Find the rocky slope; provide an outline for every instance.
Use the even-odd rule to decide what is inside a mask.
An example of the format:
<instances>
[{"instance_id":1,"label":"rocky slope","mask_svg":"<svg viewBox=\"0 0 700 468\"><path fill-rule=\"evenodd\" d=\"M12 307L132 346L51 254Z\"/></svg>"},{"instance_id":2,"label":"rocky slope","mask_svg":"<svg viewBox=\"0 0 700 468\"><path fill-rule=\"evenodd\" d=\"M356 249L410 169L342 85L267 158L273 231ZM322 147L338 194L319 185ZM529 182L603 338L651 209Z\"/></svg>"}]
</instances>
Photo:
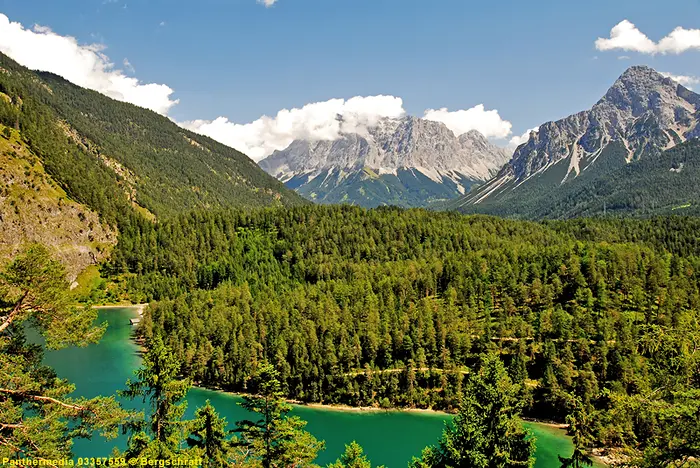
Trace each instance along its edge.
<instances>
[{"instance_id":1,"label":"rocky slope","mask_svg":"<svg viewBox=\"0 0 700 468\"><path fill-rule=\"evenodd\" d=\"M0 52L0 93L4 96L0 101L0 123L21 129L33 152L41 158L47 170L75 199L85 203L102 216L114 219L123 215L123 204L137 206L158 217L176 215L186 210L297 204L306 202L263 171L245 155L210 139L181 128L168 118L146 109L109 98L97 92L79 87L54 74L28 70Z\"/></svg>"},{"instance_id":2,"label":"rocky slope","mask_svg":"<svg viewBox=\"0 0 700 468\"><path fill-rule=\"evenodd\" d=\"M347 134L335 141L314 141L298 140L282 151L277 151L259 163L264 170L308 198L325 203L344 202L370 206L393 204L404 206L421 206L433 200L452 198L466 192L472 184L489 180L509 158L508 152L492 144L476 130L457 136L443 124L414 117L397 119L382 119L376 126L369 128L366 134Z\"/></svg>"},{"instance_id":3,"label":"rocky slope","mask_svg":"<svg viewBox=\"0 0 700 468\"><path fill-rule=\"evenodd\" d=\"M56 75L28 70L0 52L0 229L0 262L12 256L26 243L39 242L48 245L65 264L71 280L85 267L106 258L119 233L138 229L155 218L164 219L187 211L234 207L289 206L309 203L263 171L248 157L211 139L183 129L166 117L133 105L116 101L94 91L79 87Z\"/></svg>"},{"instance_id":4,"label":"rocky slope","mask_svg":"<svg viewBox=\"0 0 700 468\"><path fill-rule=\"evenodd\" d=\"M0 125L0 264L10 260L25 244L38 243L45 244L66 267L69 281L73 281L81 271L105 258L117 240L116 231L109 226L101 223L96 213L69 198L66 193L45 171L40 159L30 151L22 140L19 132Z\"/></svg>"},{"instance_id":5,"label":"rocky slope","mask_svg":"<svg viewBox=\"0 0 700 468\"><path fill-rule=\"evenodd\" d=\"M625 71L602 98L590 110L578 113L561 120L541 125L538 131L531 133L529 140L515 151L512 159L486 184L446 206L464 211L505 212L527 216L525 204L533 205L535 197L543 203L557 203L557 195L564 192L560 189L584 175L591 179L629 163L648 157L654 156L681 143L700 135L700 95L696 94L670 79L645 66L634 66ZM518 204L522 205L523 213L513 212ZM547 209L539 209L540 214L546 216Z\"/></svg>"}]
</instances>

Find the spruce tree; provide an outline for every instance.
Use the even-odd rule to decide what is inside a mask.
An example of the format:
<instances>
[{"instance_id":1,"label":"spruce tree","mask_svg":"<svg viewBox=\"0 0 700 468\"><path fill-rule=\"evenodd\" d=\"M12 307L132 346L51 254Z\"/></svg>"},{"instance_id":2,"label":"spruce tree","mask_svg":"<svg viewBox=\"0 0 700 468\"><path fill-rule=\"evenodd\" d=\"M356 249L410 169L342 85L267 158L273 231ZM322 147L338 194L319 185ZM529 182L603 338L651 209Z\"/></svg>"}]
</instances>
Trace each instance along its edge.
<instances>
[{"instance_id":1,"label":"spruce tree","mask_svg":"<svg viewBox=\"0 0 700 468\"><path fill-rule=\"evenodd\" d=\"M324 448L324 443L319 441L304 429L306 422L296 417L288 415L292 408L285 400L277 372L271 364L263 364L257 371L252 380L252 394L245 396L240 405L247 410L260 416L257 421L243 420L236 423L241 439L236 445L249 449L250 457L261 461L263 468L304 467L311 466L319 451Z\"/></svg>"},{"instance_id":2,"label":"spruce tree","mask_svg":"<svg viewBox=\"0 0 700 468\"><path fill-rule=\"evenodd\" d=\"M355 440L348 445L345 446L345 451L337 461L327 466L329 468L372 468L371 462L367 458L362 448ZM384 468L382 465L376 468Z\"/></svg>"},{"instance_id":3,"label":"spruce tree","mask_svg":"<svg viewBox=\"0 0 700 468\"><path fill-rule=\"evenodd\" d=\"M136 381L126 381L127 389L119 393L123 396L131 399L140 398L148 405L147 424L135 424L128 428L131 433L126 454L126 458L145 457L156 459L167 459L181 452L183 443L183 432L185 425L182 419L187 404L184 400L191 385L188 379L178 380L179 363L170 350L159 337L155 337L150 343L143 360L142 367L135 371Z\"/></svg>"},{"instance_id":4,"label":"spruce tree","mask_svg":"<svg viewBox=\"0 0 700 468\"><path fill-rule=\"evenodd\" d=\"M495 354L489 354L484 359L478 372L469 378L458 414L452 423L446 428L437 446L426 447L420 459L414 459L410 465L415 468L495 468L532 467L534 463L535 440L523 427L519 419L520 405L518 401L518 386L512 383L500 359Z\"/></svg>"},{"instance_id":5,"label":"spruce tree","mask_svg":"<svg viewBox=\"0 0 700 468\"><path fill-rule=\"evenodd\" d=\"M572 438L574 449L572 456L567 458L559 456L562 468L582 468L585 466L592 466L593 463L591 458L586 451L592 440L592 431L591 422L586 411L583 403L579 398L575 398L573 402L573 407L571 413L567 415L566 420L569 425L568 431Z\"/></svg>"},{"instance_id":6,"label":"spruce tree","mask_svg":"<svg viewBox=\"0 0 700 468\"><path fill-rule=\"evenodd\" d=\"M195 418L188 423L190 428L190 434L187 440L187 445L191 448L195 449L203 457L203 466L212 468L223 466L228 463L231 447L231 443L228 439L229 432L225 429L227 424L225 418L221 418L208 399L204 406L197 409L195 413Z\"/></svg>"}]
</instances>

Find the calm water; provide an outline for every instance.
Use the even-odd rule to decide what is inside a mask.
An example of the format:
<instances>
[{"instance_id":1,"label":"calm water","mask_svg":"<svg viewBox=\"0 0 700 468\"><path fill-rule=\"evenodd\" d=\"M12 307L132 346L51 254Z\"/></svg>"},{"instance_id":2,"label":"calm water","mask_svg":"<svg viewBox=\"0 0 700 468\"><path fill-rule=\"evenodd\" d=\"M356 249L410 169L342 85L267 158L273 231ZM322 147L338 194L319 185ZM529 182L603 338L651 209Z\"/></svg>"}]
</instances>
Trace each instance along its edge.
<instances>
[{"instance_id":1,"label":"calm water","mask_svg":"<svg viewBox=\"0 0 700 468\"><path fill-rule=\"evenodd\" d=\"M436 442L450 416L441 414L406 412L355 412L323 409L295 406L292 412L308 422L307 429L318 438L326 441L326 450L319 455L317 462L322 465L332 462L342 453L345 444L355 440L361 444L374 464L385 464L388 468L405 467L412 456L418 455L425 446ZM82 349L74 348L48 353L45 360L47 364L53 366L61 377L69 379L76 385L76 395L88 397L113 394L124 387L124 383L140 363L136 345L130 339L131 327L128 319L133 316L135 310L128 308L112 308L100 310L100 321L108 321L110 327L100 343ZM557 457L558 453L567 456L573 451L571 443L562 430L538 424L526 424L537 437L537 468L555 468L560 466ZM246 418L246 412L237 405L238 397L208 390L192 389L188 396L188 416L208 399L230 423ZM91 441L77 440L73 449L76 456L107 456L115 446L124 447L126 441L123 437L110 441L97 437ZM140 407L140 402L125 402L125 406Z\"/></svg>"}]
</instances>

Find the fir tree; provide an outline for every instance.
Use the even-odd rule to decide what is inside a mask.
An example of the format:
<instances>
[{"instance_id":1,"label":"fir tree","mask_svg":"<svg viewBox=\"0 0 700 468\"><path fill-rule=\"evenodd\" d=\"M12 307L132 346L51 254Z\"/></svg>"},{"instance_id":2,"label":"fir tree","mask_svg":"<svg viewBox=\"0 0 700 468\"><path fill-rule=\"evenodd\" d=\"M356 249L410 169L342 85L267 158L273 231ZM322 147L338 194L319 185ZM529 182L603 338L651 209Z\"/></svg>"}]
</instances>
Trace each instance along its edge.
<instances>
[{"instance_id":1,"label":"fir tree","mask_svg":"<svg viewBox=\"0 0 700 468\"><path fill-rule=\"evenodd\" d=\"M252 458L260 460L264 468L302 467L311 466L319 451L324 448L324 443L317 440L309 433L303 430L307 423L297 417L287 416L292 408L284 399L277 371L269 364L263 364L254 376L251 389L254 394L245 396L240 405L247 410L261 416L257 421L245 420L237 422L237 431L242 438L237 444L248 449Z\"/></svg>"},{"instance_id":2,"label":"fir tree","mask_svg":"<svg viewBox=\"0 0 700 468\"><path fill-rule=\"evenodd\" d=\"M425 449L420 459L413 459L411 466L415 468L468 468L493 468L532 467L534 463L534 439L523 427L518 418L520 409L517 398L518 386L512 384L501 361L496 355L491 354L486 356L478 373L470 378L458 414L452 424L446 428L437 446L432 446Z\"/></svg>"},{"instance_id":3,"label":"fir tree","mask_svg":"<svg viewBox=\"0 0 700 468\"><path fill-rule=\"evenodd\" d=\"M348 445L345 446L345 451L337 461L327 466L329 468L372 468L372 464L367 458L362 448L355 440ZM384 468L382 465L376 468Z\"/></svg>"},{"instance_id":4,"label":"fir tree","mask_svg":"<svg viewBox=\"0 0 700 468\"><path fill-rule=\"evenodd\" d=\"M582 468L585 466L592 466L593 463L591 457L587 454L587 450L592 440L592 429L590 420L583 403L579 398L575 398L573 402L573 409L566 419L569 425L568 432L572 437L574 448L572 456L567 458L559 456L562 468Z\"/></svg>"},{"instance_id":5,"label":"fir tree","mask_svg":"<svg viewBox=\"0 0 700 468\"><path fill-rule=\"evenodd\" d=\"M204 459L203 463L205 467L210 468L224 466L228 461L231 448L231 443L228 439L229 432L225 429L227 424L225 418L221 418L208 399L204 406L197 409L195 413L195 419L189 422L190 430L190 435L187 439L187 445L199 451Z\"/></svg>"},{"instance_id":6,"label":"fir tree","mask_svg":"<svg viewBox=\"0 0 700 468\"><path fill-rule=\"evenodd\" d=\"M160 338L156 337L149 344L148 350L145 354L141 368L135 371L136 381L126 381L127 390L121 391L121 395L132 399L139 398L148 403L147 427L143 424L136 424L129 427L131 433L126 454L130 458L138 456L156 459L167 459L180 452L182 448L184 423L182 419L187 404L184 400L190 387L190 380L178 380L179 363L170 350L165 346Z\"/></svg>"}]
</instances>

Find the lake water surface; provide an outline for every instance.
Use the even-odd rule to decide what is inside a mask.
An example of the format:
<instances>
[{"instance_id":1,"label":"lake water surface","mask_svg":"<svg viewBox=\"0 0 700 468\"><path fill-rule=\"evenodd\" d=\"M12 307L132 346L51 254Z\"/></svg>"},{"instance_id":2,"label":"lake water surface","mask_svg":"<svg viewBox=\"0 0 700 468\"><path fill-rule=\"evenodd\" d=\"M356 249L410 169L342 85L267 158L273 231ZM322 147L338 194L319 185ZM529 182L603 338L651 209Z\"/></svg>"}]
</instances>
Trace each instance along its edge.
<instances>
[{"instance_id":1,"label":"lake water surface","mask_svg":"<svg viewBox=\"0 0 700 468\"><path fill-rule=\"evenodd\" d=\"M390 411L351 411L295 406L292 413L309 422L306 428L318 438L326 441L326 450L319 455L317 462L322 465L335 461L344 449L344 445L354 440L361 444L374 465L384 464L387 468L405 467L411 458L418 455L425 446L435 443L451 416L439 413ZM130 338L132 330L129 320L135 313L135 308L123 308L100 309L99 320L109 322L109 327L100 343L86 348L73 348L47 353L45 362L55 368L60 376L68 379L76 385L76 395L88 397L113 394L124 387L125 381L133 376L133 372L140 364L137 346ZM573 446L563 430L536 423L525 423L537 438L536 468L556 468L560 466L557 455L569 456ZM219 413L230 423L249 417L238 404L240 397L209 390L195 388L189 391L187 416L191 416L196 408L209 399ZM74 447L75 456L108 456L115 446L125 448L125 437L110 441L97 437L92 440L77 440ZM123 402L126 407L139 408L144 406L139 402Z\"/></svg>"}]
</instances>

